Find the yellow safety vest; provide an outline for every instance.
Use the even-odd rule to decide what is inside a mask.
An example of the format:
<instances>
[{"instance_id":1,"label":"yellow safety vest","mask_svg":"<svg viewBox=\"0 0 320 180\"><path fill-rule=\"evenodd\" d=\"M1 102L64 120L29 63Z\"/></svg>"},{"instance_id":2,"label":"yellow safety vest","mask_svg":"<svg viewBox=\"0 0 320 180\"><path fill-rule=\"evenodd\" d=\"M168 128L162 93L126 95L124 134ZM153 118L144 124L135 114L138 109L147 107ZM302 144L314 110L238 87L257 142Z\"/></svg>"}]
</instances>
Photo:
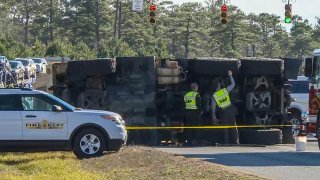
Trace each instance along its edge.
<instances>
[{"instance_id":1,"label":"yellow safety vest","mask_svg":"<svg viewBox=\"0 0 320 180\"><path fill-rule=\"evenodd\" d=\"M185 106L186 109L194 109L194 110L198 109L197 105L196 104L196 96L199 94L197 93L199 92L191 91L189 92L184 96Z\"/></svg>"},{"instance_id":2,"label":"yellow safety vest","mask_svg":"<svg viewBox=\"0 0 320 180\"><path fill-rule=\"evenodd\" d=\"M232 105L231 104L231 103L229 94L226 88L224 88L214 93L213 96L216 102L218 107L224 109Z\"/></svg>"}]
</instances>

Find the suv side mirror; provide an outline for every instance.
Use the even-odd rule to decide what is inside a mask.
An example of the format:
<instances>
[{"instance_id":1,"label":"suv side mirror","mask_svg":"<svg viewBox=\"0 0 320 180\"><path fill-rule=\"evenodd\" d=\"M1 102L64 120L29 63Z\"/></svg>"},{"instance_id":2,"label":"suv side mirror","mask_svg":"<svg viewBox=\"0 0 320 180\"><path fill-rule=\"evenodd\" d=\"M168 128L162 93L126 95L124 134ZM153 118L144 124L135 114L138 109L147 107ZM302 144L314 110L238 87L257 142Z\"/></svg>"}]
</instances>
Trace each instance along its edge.
<instances>
[{"instance_id":1,"label":"suv side mirror","mask_svg":"<svg viewBox=\"0 0 320 180\"><path fill-rule=\"evenodd\" d=\"M60 112L64 110L60 107L62 106L55 105L52 107L52 111L56 112Z\"/></svg>"},{"instance_id":2,"label":"suv side mirror","mask_svg":"<svg viewBox=\"0 0 320 180\"><path fill-rule=\"evenodd\" d=\"M313 62L312 58L306 58L305 61L305 76L308 77L312 77L313 71Z\"/></svg>"}]
</instances>

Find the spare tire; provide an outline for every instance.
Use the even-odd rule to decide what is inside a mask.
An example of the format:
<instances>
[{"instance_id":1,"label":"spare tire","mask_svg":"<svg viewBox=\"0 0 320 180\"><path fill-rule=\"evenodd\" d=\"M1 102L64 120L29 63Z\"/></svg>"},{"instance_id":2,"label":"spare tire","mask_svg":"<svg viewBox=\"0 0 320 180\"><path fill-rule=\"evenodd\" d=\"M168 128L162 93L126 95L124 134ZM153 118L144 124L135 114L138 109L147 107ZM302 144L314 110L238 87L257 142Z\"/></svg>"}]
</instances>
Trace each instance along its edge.
<instances>
[{"instance_id":1,"label":"spare tire","mask_svg":"<svg viewBox=\"0 0 320 180\"><path fill-rule=\"evenodd\" d=\"M259 58L258 58L243 58L245 59L241 59L241 70L242 74L247 75L257 75L261 76L266 75L278 75L282 73L284 68L284 61L280 59Z\"/></svg>"},{"instance_id":2,"label":"spare tire","mask_svg":"<svg viewBox=\"0 0 320 180\"><path fill-rule=\"evenodd\" d=\"M217 75L226 75L228 74L228 70L230 70L233 72L237 72L238 70L239 65L240 61L238 59L220 58L200 58L198 59L193 59L189 60L189 64L191 64L192 68L194 73L201 74L216 76Z\"/></svg>"},{"instance_id":3,"label":"spare tire","mask_svg":"<svg viewBox=\"0 0 320 180\"><path fill-rule=\"evenodd\" d=\"M240 139L240 143L243 144L250 144L269 145L280 144L282 141L282 131L279 129L239 129Z\"/></svg>"}]
</instances>

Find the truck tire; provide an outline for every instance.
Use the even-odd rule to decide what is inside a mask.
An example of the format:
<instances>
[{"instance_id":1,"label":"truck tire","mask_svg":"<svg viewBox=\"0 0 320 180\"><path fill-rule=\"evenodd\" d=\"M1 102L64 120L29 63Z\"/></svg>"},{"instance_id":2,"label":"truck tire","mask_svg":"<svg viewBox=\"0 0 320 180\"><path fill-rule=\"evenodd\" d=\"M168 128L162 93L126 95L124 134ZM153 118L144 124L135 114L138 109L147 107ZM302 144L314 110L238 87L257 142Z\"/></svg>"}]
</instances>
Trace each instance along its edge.
<instances>
[{"instance_id":1,"label":"truck tire","mask_svg":"<svg viewBox=\"0 0 320 180\"><path fill-rule=\"evenodd\" d=\"M211 76L222 75L226 75L228 74L228 70L230 70L233 72L237 72L238 68L240 64L239 63L240 61L236 59L220 58L216 58L208 59L202 58L204 59L193 59L188 61L190 61L189 64L191 64L194 73L198 74L213 75Z\"/></svg>"},{"instance_id":2,"label":"truck tire","mask_svg":"<svg viewBox=\"0 0 320 180\"><path fill-rule=\"evenodd\" d=\"M282 142L284 144L294 144L295 142L293 135L292 127L288 126L289 127L284 127L282 130L283 135ZM288 122L284 125L292 125L292 122Z\"/></svg>"},{"instance_id":3,"label":"truck tire","mask_svg":"<svg viewBox=\"0 0 320 180\"><path fill-rule=\"evenodd\" d=\"M241 70L242 74L247 75L257 75L261 76L266 75L278 75L282 73L283 71L284 65L284 61L280 59L276 59L258 58L243 58L245 59L241 59Z\"/></svg>"},{"instance_id":4,"label":"truck tire","mask_svg":"<svg viewBox=\"0 0 320 180\"><path fill-rule=\"evenodd\" d=\"M98 131L94 129L82 129L75 137L73 143L73 151L75 155L79 158L89 158L94 157L101 156L106 149L106 140L104 136Z\"/></svg>"},{"instance_id":5,"label":"truck tire","mask_svg":"<svg viewBox=\"0 0 320 180\"><path fill-rule=\"evenodd\" d=\"M269 145L280 144L282 141L282 131L279 129L239 129L240 139L240 143L243 144L250 144Z\"/></svg>"},{"instance_id":6,"label":"truck tire","mask_svg":"<svg viewBox=\"0 0 320 180\"><path fill-rule=\"evenodd\" d=\"M299 74L299 72L301 65L303 61L300 59L285 58L281 58L284 60L284 73L285 79L296 79Z\"/></svg>"},{"instance_id":7,"label":"truck tire","mask_svg":"<svg viewBox=\"0 0 320 180\"><path fill-rule=\"evenodd\" d=\"M87 76L104 76L115 72L116 66L116 62L112 59L99 59L95 60L86 60L74 61L70 61L68 62L67 73L69 79L72 80L77 80L85 78Z\"/></svg>"}]
</instances>

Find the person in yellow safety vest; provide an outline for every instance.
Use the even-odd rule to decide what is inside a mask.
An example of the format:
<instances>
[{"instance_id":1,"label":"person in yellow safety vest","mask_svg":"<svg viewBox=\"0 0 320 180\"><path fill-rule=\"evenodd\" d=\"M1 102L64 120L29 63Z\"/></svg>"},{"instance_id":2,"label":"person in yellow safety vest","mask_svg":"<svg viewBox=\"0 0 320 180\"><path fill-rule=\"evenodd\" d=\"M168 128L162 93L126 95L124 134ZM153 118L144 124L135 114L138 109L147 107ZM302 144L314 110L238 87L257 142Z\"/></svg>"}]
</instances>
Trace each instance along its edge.
<instances>
[{"instance_id":1,"label":"person in yellow safety vest","mask_svg":"<svg viewBox=\"0 0 320 180\"><path fill-rule=\"evenodd\" d=\"M198 86L195 82L190 85L191 91L187 92L184 97L185 105L185 119L184 126L196 126L201 125L200 119L201 111L201 98L199 93L198 92ZM184 145L189 146L196 145L197 141L199 140L198 138L198 134L196 129L184 129Z\"/></svg>"},{"instance_id":2,"label":"person in yellow safety vest","mask_svg":"<svg viewBox=\"0 0 320 180\"><path fill-rule=\"evenodd\" d=\"M230 77L231 84L225 88L224 87L223 82L220 82L216 84L216 88L214 94L213 92L212 111L213 124L216 125L220 124L221 125L228 125L235 126L236 124L236 114L237 110L235 106L231 104L231 100L229 94L233 89L235 86L235 81L232 75L232 73L229 69L228 74L229 78ZM239 141L238 132L237 128L229 128L231 129L226 128L225 130L224 128L224 143L227 144L239 144ZM217 118L216 113L216 109L218 111L219 117L219 121Z\"/></svg>"}]
</instances>

